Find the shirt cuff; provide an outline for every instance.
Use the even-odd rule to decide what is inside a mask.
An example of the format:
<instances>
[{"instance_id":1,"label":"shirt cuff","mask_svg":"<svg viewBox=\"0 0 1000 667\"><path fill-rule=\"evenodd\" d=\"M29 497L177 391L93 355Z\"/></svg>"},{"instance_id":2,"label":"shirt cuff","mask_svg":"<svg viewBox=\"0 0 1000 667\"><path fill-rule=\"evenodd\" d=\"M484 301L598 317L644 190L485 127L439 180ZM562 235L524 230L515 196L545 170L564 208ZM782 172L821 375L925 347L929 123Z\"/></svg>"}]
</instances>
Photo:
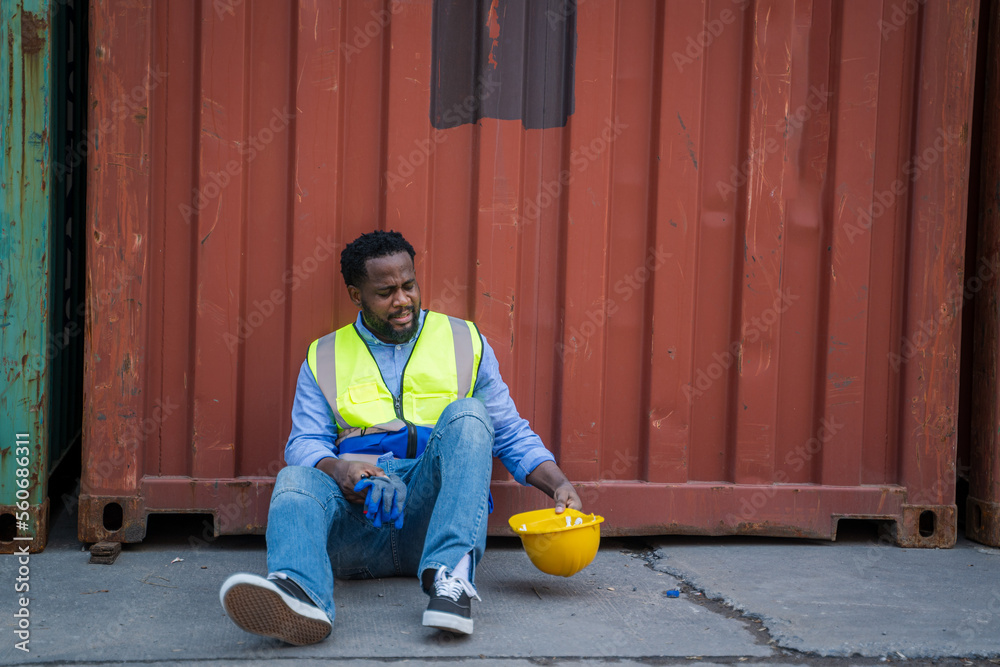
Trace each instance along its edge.
<instances>
[{"instance_id":1,"label":"shirt cuff","mask_svg":"<svg viewBox=\"0 0 1000 667\"><path fill-rule=\"evenodd\" d=\"M546 461L555 461L553 454L544 448L540 448L540 451L525 456L518 465L514 475L516 481L522 485L528 486L527 477L537 466Z\"/></svg>"}]
</instances>

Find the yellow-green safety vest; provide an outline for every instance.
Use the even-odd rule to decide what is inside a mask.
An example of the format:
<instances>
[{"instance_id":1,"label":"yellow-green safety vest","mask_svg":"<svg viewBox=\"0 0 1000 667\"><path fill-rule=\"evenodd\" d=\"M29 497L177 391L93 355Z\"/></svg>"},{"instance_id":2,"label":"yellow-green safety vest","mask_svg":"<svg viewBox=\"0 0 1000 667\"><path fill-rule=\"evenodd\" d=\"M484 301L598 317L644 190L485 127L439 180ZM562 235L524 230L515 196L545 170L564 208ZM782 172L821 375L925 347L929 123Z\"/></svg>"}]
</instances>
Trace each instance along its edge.
<instances>
[{"instance_id":1,"label":"yellow-green safety vest","mask_svg":"<svg viewBox=\"0 0 1000 667\"><path fill-rule=\"evenodd\" d=\"M396 401L388 389L374 357L353 322L313 342L308 350L308 364L333 413L338 430L337 444L344 453L346 439L370 434L395 432L408 427L413 434L415 426L433 427L445 408L460 397L472 397L482 355L483 343L477 327L472 322L426 310L423 325L403 372L400 401ZM410 458L415 440L411 437Z\"/></svg>"}]
</instances>

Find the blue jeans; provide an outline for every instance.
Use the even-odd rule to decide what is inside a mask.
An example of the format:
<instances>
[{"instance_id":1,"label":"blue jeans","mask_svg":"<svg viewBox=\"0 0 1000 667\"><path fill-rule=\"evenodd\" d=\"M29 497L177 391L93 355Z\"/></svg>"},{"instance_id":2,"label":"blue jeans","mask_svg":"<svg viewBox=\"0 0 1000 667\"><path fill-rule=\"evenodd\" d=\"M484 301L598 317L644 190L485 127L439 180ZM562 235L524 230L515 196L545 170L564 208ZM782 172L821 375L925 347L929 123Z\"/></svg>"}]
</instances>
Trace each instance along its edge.
<instances>
[{"instance_id":1,"label":"blue jeans","mask_svg":"<svg viewBox=\"0 0 1000 667\"><path fill-rule=\"evenodd\" d=\"M376 529L365 515L363 505L349 503L334 480L320 469L288 465L278 473L270 504L266 536L268 572L282 572L298 584L334 622L333 578L356 579L402 575L419 575L427 569L454 568L465 554L472 552L471 582L485 547L494 434L491 421L481 400L467 398L455 401L443 411L420 458L390 460L384 467L386 472L398 474L407 486L403 527L397 530L391 523Z\"/></svg>"}]
</instances>

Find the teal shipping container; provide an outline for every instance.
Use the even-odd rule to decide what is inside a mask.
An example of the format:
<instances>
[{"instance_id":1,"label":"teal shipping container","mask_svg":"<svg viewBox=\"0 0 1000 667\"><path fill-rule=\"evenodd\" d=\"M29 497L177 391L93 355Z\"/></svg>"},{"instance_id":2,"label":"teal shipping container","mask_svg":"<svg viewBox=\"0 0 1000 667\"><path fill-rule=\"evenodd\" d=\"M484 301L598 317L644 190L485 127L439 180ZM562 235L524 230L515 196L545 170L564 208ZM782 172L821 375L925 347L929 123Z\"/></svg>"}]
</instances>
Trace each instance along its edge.
<instances>
[{"instance_id":1,"label":"teal shipping container","mask_svg":"<svg viewBox=\"0 0 1000 667\"><path fill-rule=\"evenodd\" d=\"M65 83L80 80L85 71L82 43L70 43L71 19L84 5L46 0L3 0L0 4L0 81L0 245L0 505L0 553L12 553L27 545L32 552L44 549L48 530L48 482L50 474L79 436L80 377L83 318L81 269L82 234L72 233L82 221L82 186L73 187L72 172L82 161L72 141L85 109L70 104L76 91Z\"/></svg>"}]
</instances>

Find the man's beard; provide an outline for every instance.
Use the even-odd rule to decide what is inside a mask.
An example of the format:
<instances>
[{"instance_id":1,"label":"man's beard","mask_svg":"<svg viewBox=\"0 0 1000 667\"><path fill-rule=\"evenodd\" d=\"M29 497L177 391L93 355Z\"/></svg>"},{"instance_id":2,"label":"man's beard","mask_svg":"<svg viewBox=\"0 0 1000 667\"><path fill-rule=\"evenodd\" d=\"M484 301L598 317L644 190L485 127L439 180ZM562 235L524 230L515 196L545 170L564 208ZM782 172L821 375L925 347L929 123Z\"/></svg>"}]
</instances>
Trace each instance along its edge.
<instances>
[{"instance_id":1,"label":"man's beard","mask_svg":"<svg viewBox=\"0 0 1000 667\"><path fill-rule=\"evenodd\" d=\"M400 344L408 342L416 332L419 324L419 304L416 304L412 310L413 315L409 324L405 329L401 330L396 329L389 321L380 319L362 303L362 310L363 320L366 326L375 334L396 344ZM394 313L395 316L404 313Z\"/></svg>"}]
</instances>

